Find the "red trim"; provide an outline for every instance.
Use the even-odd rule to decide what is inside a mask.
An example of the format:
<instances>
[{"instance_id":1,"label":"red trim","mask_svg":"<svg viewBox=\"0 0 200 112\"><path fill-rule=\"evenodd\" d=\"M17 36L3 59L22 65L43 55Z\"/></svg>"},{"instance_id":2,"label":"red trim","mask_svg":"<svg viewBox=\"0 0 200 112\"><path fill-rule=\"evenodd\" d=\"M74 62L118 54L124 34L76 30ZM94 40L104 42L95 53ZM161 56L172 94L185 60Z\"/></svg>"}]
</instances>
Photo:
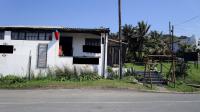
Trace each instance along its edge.
<instances>
[{"instance_id":1,"label":"red trim","mask_svg":"<svg viewBox=\"0 0 200 112\"><path fill-rule=\"evenodd\" d=\"M58 40L59 40L60 34L57 30L55 33L54 31L55 39Z\"/></svg>"}]
</instances>

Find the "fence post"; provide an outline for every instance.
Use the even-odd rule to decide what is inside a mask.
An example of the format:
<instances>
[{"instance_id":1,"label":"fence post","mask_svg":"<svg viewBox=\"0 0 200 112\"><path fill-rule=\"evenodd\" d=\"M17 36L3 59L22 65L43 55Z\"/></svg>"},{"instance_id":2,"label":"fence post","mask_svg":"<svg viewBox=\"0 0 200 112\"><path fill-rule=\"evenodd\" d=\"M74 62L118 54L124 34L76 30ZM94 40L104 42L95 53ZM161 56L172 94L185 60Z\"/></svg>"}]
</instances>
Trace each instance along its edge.
<instances>
[{"instance_id":1,"label":"fence post","mask_svg":"<svg viewBox=\"0 0 200 112\"><path fill-rule=\"evenodd\" d=\"M29 56L28 69L28 80L31 80L31 57L32 59L31 54L31 50Z\"/></svg>"}]
</instances>

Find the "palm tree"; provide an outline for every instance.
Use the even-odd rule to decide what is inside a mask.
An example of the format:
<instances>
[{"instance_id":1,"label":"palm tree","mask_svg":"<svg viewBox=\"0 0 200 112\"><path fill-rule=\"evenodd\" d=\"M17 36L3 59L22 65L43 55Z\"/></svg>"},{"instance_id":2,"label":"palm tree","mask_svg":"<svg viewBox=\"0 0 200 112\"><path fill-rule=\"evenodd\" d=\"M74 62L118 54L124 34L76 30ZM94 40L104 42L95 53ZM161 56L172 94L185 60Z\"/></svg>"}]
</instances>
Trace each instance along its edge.
<instances>
[{"instance_id":1,"label":"palm tree","mask_svg":"<svg viewBox=\"0 0 200 112\"><path fill-rule=\"evenodd\" d=\"M126 52L125 53L126 61L132 61L135 56L135 50L137 41L136 43L134 36L136 32L135 30L135 26L134 28L133 26L129 24L130 25L126 24L123 26L122 32L124 39L124 41L128 43L127 47L126 45L126 51L125 49Z\"/></svg>"},{"instance_id":2,"label":"palm tree","mask_svg":"<svg viewBox=\"0 0 200 112\"><path fill-rule=\"evenodd\" d=\"M146 41L147 34L150 28L150 25L149 25L143 21L139 22L138 21L137 30L137 36L136 34L137 38L138 46L139 61L142 61L142 53L144 45L145 39Z\"/></svg>"}]
</instances>

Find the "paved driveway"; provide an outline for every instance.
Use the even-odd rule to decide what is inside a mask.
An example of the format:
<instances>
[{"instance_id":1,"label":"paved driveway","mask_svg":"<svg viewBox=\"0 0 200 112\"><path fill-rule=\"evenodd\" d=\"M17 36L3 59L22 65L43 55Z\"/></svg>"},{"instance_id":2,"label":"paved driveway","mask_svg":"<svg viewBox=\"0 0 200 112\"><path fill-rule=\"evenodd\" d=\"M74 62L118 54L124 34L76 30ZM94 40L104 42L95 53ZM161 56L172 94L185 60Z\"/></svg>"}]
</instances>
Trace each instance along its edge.
<instances>
[{"instance_id":1,"label":"paved driveway","mask_svg":"<svg viewBox=\"0 0 200 112\"><path fill-rule=\"evenodd\" d=\"M153 93L147 93L137 92L125 90L98 90L76 89L57 89L53 90L0 90L0 112L200 112L200 94L175 94Z\"/></svg>"}]
</instances>

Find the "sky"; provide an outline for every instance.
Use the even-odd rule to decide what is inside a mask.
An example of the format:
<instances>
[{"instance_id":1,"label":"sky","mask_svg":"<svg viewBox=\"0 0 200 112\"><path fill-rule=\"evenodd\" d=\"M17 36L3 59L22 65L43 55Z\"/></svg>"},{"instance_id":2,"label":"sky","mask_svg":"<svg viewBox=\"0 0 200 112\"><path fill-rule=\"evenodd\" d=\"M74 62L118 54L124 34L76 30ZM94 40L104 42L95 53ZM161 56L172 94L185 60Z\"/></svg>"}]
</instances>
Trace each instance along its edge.
<instances>
[{"instance_id":1,"label":"sky","mask_svg":"<svg viewBox=\"0 0 200 112\"><path fill-rule=\"evenodd\" d=\"M0 26L11 25L29 25L40 26L38 25L47 26L59 26L72 27L91 28L106 27L110 28L111 32L118 32L118 0L0 0ZM168 33L168 24L170 20L173 25L175 25L175 34L180 36L181 35L190 36L195 35L196 37L200 37L200 0L122 0L122 25L127 24L131 24L136 26L138 22L143 20L151 25L151 30L157 30L164 33Z\"/></svg>"}]
</instances>

